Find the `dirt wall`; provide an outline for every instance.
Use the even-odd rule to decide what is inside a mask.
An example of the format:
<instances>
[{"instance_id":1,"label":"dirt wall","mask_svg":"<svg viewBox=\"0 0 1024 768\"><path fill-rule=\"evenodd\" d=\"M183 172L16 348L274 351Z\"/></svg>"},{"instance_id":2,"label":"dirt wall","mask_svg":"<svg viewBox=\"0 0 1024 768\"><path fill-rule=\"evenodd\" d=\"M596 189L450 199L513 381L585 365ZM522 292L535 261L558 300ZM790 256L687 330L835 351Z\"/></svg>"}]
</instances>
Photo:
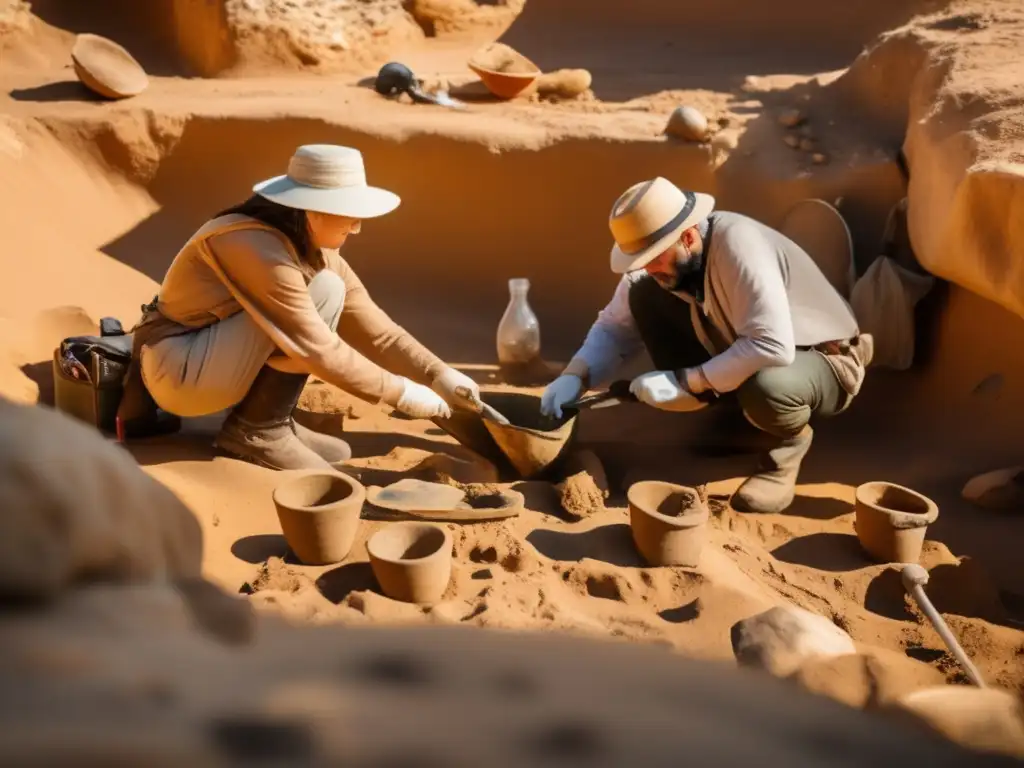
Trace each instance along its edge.
<instances>
[{"instance_id":1,"label":"dirt wall","mask_svg":"<svg viewBox=\"0 0 1024 768\"><path fill-rule=\"evenodd\" d=\"M417 132L397 138L320 120L291 118L268 119L156 116L141 111L114 122L49 119L35 125L22 141L33 152L32 166L11 158L6 168L48 197L77 224L72 238L53 228L29 194L3 209L9 230L20 232L17 253L52 254L29 262L27 270L42 277L54 273L45 306L74 303L94 314L118 314L131 323L140 303L148 300L181 243L212 213L246 196L255 181L280 172L297 143L321 141L357 145L364 151L371 182L395 190L404 198L401 207L385 220L371 221L344 251L384 307L442 355L456 362L494 362L493 334L508 299L507 279L526 276L532 283L530 299L541 321L545 356L556 361L568 359L616 282L608 267L607 208L621 190L638 179L658 174L717 195L721 206L777 223L792 202L812 195L832 199L840 193L855 213L855 229L877 236L889 206L905 193L891 165L870 165L831 175L789 180L759 175L758 165L739 156L714 172L704 149L650 141L617 142L579 138L537 147L491 149L486 142ZM953 407L949 417L925 419L924 425L965 424L995 445L1016 443L1021 425L1007 406L1020 400L1024 387L1023 324L992 303L967 292L958 292L925 313L921 345L922 369L891 377L881 374L867 390L880 418L920 418L936 406ZM40 302L12 282L0 289L0 304L15 317ZM995 395L991 383L974 395L975 388L995 375L1002 384Z\"/></svg>"},{"instance_id":2,"label":"dirt wall","mask_svg":"<svg viewBox=\"0 0 1024 768\"><path fill-rule=\"evenodd\" d=\"M501 39L524 53L545 69L581 66L600 72L672 72L679 78L711 79L720 75L723 60L731 58L738 70L753 63L766 71L797 71L803 62L811 72L846 66L868 42L884 31L903 24L916 13L948 6L948 0L872 0L856 3L834 3L811 0L788 0L784 3L759 3L746 0L692 0L686 3L657 0L528 0L523 11Z\"/></svg>"},{"instance_id":3,"label":"dirt wall","mask_svg":"<svg viewBox=\"0 0 1024 768\"><path fill-rule=\"evenodd\" d=\"M926 18L886 35L857 59L835 87L874 120L901 136L909 170L908 225L916 257L929 272L985 297L1018 316L1024 316L1024 240L1020 223L1024 218L1024 101L1020 93L1016 59L1019 37L1024 31L1024 15L1019 4L992 2L990 16L975 12Z\"/></svg>"}]
</instances>

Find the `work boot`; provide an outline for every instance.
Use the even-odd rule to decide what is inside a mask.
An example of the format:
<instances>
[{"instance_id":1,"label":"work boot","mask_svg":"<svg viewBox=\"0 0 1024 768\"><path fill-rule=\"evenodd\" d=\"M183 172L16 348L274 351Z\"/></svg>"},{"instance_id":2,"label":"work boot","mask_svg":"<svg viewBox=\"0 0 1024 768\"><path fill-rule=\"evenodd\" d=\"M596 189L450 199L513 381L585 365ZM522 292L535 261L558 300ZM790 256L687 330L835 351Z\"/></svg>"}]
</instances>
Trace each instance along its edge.
<instances>
[{"instance_id":1,"label":"work boot","mask_svg":"<svg viewBox=\"0 0 1024 768\"><path fill-rule=\"evenodd\" d=\"M292 424L293 431L301 442L330 464L334 465L343 463L352 457L352 451L350 445L343 439L315 431L300 424L293 419Z\"/></svg>"},{"instance_id":2,"label":"work boot","mask_svg":"<svg viewBox=\"0 0 1024 768\"><path fill-rule=\"evenodd\" d=\"M795 486L802 460L809 450L814 432L808 424L797 435L783 440L760 457L760 472L746 479L733 496L731 502L733 509L742 512L767 513L778 513L789 507L795 497Z\"/></svg>"},{"instance_id":3,"label":"work boot","mask_svg":"<svg viewBox=\"0 0 1024 768\"><path fill-rule=\"evenodd\" d=\"M284 373L264 365L247 393L226 419L213 445L228 455L267 468L281 470L306 469L333 469L328 461L300 440L291 415L309 375Z\"/></svg>"}]
</instances>

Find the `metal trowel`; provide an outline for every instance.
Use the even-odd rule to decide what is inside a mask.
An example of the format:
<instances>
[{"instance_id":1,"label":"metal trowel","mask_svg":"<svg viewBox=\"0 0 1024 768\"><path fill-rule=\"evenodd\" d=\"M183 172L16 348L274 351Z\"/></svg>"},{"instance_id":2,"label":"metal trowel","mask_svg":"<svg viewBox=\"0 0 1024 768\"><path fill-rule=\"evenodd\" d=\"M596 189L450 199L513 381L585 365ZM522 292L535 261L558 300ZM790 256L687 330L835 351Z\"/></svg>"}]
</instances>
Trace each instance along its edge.
<instances>
[{"instance_id":1,"label":"metal trowel","mask_svg":"<svg viewBox=\"0 0 1024 768\"><path fill-rule=\"evenodd\" d=\"M389 62L380 69L374 83L375 90L383 96L393 97L406 92L415 103L430 104L457 109L466 109L466 104L451 97L446 90L439 90L435 93L431 93L424 90L422 81L416 77L407 66L398 62Z\"/></svg>"},{"instance_id":2,"label":"metal trowel","mask_svg":"<svg viewBox=\"0 0 1024 768\"><path fill-rule=\"evenodd\" d=\"M595 394L582 397L562 405L563 410L567 409L578 410L585 408L604 408L614 406L624 402L636 402L637 398L630 391L630 380L619 380L612 383L607 390Z\"/></svg>"},{"instance_id":3,"label":"metal trowel","mask_svg":"<svg viewBox=\"0 0 1024 768\"><path fill-rule=\"evenodd\" d=\"M484 418L487 418L500 424L506 426L510 424L510 420L493 407L479 399L472 397L470 390L463 387L456 387L456 394L474 405Z\"/></svg>"}]
</instances>

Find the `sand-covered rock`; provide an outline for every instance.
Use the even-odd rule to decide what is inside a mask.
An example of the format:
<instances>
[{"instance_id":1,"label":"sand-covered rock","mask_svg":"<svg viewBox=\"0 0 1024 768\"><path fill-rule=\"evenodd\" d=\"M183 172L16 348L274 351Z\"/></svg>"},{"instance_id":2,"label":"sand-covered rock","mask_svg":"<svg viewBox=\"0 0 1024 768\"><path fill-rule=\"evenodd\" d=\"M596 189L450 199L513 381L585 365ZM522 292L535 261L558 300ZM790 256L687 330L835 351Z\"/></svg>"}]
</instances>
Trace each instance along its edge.
<instances>
[{"instance_id":1,"label":"sand-covered rock","mask_svg":"<svg viewBox=\"0 0 1024 768\"><path fill-rule=\"evenodd\" d=\"M4 611L0 635L0 760L9 765L134 764L169 766L240 766L263 762L290 765L474 765L505 766L628 765L642 755L644 765L675 765L683 752L704 765L745 765L751 753L770 754L796 768L826 764L839 752L848 764L868 766L894 762L932 766L986 768L992 760L819 697L767 677L743 675L723 664L681 659L658 649L567 638L442 627L411 629L387 628L294 627L269 617L259 618L255 643L240 652L191 627L187 605L167 587L128 588L106 585L72 592L57 608L44 611Z\"/></svg>"},{"instance_id":2,"label":"sand-covered rock","mask_svg":"<svg viewBox=\"0 0 1024 768\"><path fill-rule=\"evenodd\" d=\"M857 653L855 644L848 634L824 617L794 606L779 606L738 622L730 629L734 654L740 666L758 668L778 676L788 675L811 658L828 658Z\"/></svg>"},{"instance_id":3,"label":"sand-covered rock","mask_svg":"<svg viewBox=\"0 0 1024 768\"><path fill-rule=\"evenodd\" d=\"M592 450L582 450L573 452L566 461L564 471L565 477L557 486L562 510L572 519L576 520L588 517L605 509L605 501L610 493L607 477L600 459Z\"/></svg>"},{"instance_id":4,"label":"sand-covered rock","mask_svg":"<svg viewBox=\"0 0 1024 768\"><path fill-rule=\"evenodd\" d=\"M575 99L585 94L589 91L593 81L591 73L585 69L561 69L553 72L547 72L538 77L535 83L536 94L542 99L557 100Z\"/></svg>"},{"instance_id":5,"label":"sand-covered rock","mask_svg":"<svg viewBox=\"0 0 1024 768\"><path fill-rule=\"evenodd\" d=\"M202 555L202 534L193 514L169 489L140 471L132 457L119 446L101 439L93 428L48 408L19 405L0 399L0 510L0 593L9 599L52 598L72 583L101 580L123 583L162 583L198 577Z\"/></svg>"},{"instance_id":6,"label":"sand-covered rock","mask_svg":"<svg viewBox=\"0 0 1024 768\"><path fill-rule=\"evenodd\" d=\"M981 508L1002 511L1024 511L1024 468L1017 465L990 471L973 477L963 487L961 495L964 499Z\"/></svg>"},{"instance_id":7,"label":"sand-covered rock","mask_svg":"<svg viewBox=\"0 0 1024 768\"><path fill-rule=\"evenodd\" d=\"M1018 694L998 688L981 689L971 686L939 686L916 691L904 696L893 705L915 717L928 727L959 743L975 749L1012 755L1024 759L1024 704Z\"/></svg>"},{"instance_id":8,"label":"sand-covered rock","mask_svg":"<svg viewBox=\"0 0 1024 768\"><path fill-rule=\"evenodd\" d=\"M837 656L812 656L789 677L792 681L812 692L826 695L850 706L861 708L875 708L892 702L909 692L943 684L944 680L942 673L930 666L900 653L883 649L871 649L861 653L848 653Z\"/></svg>"}]
</instances>

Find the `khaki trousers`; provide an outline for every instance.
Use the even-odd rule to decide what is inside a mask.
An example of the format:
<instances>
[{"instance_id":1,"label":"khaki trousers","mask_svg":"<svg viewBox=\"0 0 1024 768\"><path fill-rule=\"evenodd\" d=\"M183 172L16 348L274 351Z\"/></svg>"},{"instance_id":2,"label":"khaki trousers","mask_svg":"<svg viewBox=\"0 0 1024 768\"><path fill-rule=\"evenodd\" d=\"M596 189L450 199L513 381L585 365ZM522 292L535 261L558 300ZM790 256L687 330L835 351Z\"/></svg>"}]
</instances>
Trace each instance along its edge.
<instances>
[{"instance_id":1,"label":"khaki trousers","mask_svg":"<svg viewBox=\"0 0 1024 768\"><path fill-rule=\"evenodd\" d=\"M247 393L263 365L295 372L295 363L281 355L270 338L244 310L229 317L192 333L166 338L150 347L144 347L140 356L140 369L148 391L161 409L181 417L195 417L213 414L236 405ZM337 329L345 298L345 285L340 275L324 269L311 280L308 290L319 315L333 331Z\"/></svg>"},{"instance_id":2,"label":"khaki trousers","mask_svg":"<svg viewBox=\"0 0 1024 768\"><path fill-rule=\"evenodd\" d=\"M798 350L792 365L762 369L746 380L735 393L744 414L751 424L761 430L780 438L789 438L799 433L812 417L829 417L837 415L847 406L849 398L824 355L814 351ZM710 359L710 355L700 342L690 316L690 304L659 286L652 278L645 276L632 285L629 295L630 308L649 354L657 369L673 370L700 365Z\"/></svg>"}]
</instances>

